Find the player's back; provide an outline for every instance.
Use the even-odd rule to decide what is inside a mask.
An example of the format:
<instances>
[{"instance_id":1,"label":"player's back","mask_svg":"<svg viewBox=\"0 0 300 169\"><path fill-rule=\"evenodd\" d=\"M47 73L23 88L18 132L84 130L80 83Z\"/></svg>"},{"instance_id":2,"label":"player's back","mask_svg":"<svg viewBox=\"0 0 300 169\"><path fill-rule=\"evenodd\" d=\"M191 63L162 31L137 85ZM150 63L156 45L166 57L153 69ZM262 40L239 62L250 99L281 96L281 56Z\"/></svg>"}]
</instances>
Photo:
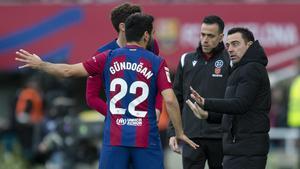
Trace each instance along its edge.
<instances>
[{"instance_id":1,"label":"player's back","mask_svg":"<svg viewBox=\"0 0 300 169\"><path fill-rule=\"evenodd\" d=\"M155 104L155 98L157 91L156 82L157 84L157 75L162 59L159 57L143 48L135 46L126 46L125 48L121 48L114 50L109 53L105 64L103 78L104 76L106 96L108 101L108 115L105 122L104 140L104 144L109 145L117 145L137 147L145 147L154 146L160 144L157 125L156 123Z\"/></svg>"}]
</instances>

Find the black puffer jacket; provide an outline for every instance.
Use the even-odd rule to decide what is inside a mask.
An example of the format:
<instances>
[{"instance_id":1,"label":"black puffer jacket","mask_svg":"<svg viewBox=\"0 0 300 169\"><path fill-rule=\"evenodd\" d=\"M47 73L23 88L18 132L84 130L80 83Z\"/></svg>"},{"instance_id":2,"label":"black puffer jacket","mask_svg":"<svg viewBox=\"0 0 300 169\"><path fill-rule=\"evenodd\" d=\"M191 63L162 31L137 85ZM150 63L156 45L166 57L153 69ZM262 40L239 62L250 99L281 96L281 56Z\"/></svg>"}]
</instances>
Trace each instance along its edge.
<instances>
[{"instance_id":1,"label":"black puffer jacket","mask_svg":"<svg viewBox=\"0 0 300 169\"><path fill-rule=\"evenodd\" d=\"M223 131L223 145L224 155L267 155L269 148L269 134L268 134L270 127L268 114L270 110L271 102L271 96L270 85L266 67L268 61L265 53L258 41L255 41L249 48L240 61L240 62L233 66L233 70L228 80L225 95L225 99L206 99L205 102L204 109L223 113L222 125Z\"/></svg>"},{"instance_id":2,"label":"black puffer jacket","mask_svg":"<svg viewBox=\"0 0 300 169\"><path fill-rule=\"evenodd\" d=\"M230 69L230 60L227 52L224 47L224 43L220 43L213 51L213 56L209 60L205 60L202 50L201 46L194 52L184 54L181 59L178 65L173 85L173 88L179 103L181 109L184 132L190 138L215 138L222 139L222 134L221 125L222 113L216 118L220 119L219 124L215 123L216 124L209 123L205 120L201 120L195 117L191 110L185 102L190 96L190 85L197 91L207 97L224 98L225 89L226 89L227 78L229 77ZM175 135L175 133L171 122L168 131L168 136L170 137Z\"/></svg>"}]
</instances>

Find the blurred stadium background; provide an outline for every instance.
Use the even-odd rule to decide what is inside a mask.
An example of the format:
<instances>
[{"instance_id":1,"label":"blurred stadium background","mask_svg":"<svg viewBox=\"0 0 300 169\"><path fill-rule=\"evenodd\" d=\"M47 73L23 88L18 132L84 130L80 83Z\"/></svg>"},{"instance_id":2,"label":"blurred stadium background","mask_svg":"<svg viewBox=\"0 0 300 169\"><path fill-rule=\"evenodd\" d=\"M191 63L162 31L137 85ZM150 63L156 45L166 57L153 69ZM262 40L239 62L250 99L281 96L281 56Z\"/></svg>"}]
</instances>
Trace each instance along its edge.
<instances>
[{"instance_id":1,"label":"blurred stadium background","mask_svg":"<svg viewBox=\"0 0 300 169\"><path fill-rule=\"evenodd\" d=\"M82 61L91 56L99 46L109 41L116 36L109 18L110 12L113 7L125 1L119 0L0 0L0 111L0 169L63 169L67 168L90 169L96 169L98 165L98 150L100 149L103 117L97 113L89 110L85 103L85 78L61 79L35 71L17 69L18 64L14 60L16 50L22 48L33 51L44 59L53 62L61 62L74 63ZM244 26L250 28L266 50L269 58L268 69L272 87L272 108L270 114L271 128L270 135L272 140L267 167L269 169L300 169L300 158L299 153L300 117L297 124L288 123L289 106L291 101L300 107L300 99L290 97L292 81L300 76L300 17L300 0L153 0L133 0L128 2L140 4L145 12L155 16L156 37L160 47L160 55L166 58L169 67L174 71L182 53L195 49L198 44L201 18L206 15L213 14L221 16L224 20L226 25L225 32L233 26ZM165 128L162 124L161 132L165 149L166 169L181 169L181 157L169 151L165 137ZM300 92L299 87L295 92Z\"/></svg>"}]
</instances>

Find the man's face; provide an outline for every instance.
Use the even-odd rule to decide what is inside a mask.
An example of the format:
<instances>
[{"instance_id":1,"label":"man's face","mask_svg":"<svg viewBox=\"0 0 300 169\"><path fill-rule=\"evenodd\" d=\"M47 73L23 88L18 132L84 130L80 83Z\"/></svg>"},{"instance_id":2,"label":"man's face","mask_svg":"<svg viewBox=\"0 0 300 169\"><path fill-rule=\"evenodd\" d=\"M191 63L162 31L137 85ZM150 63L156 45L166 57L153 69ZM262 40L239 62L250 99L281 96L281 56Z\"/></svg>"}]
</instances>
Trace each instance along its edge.
<instances>
[{"instance_id":1,"label":"man's face","mask_svg":"<svg viewBox=\"0 0 300 169\"><path fill-rule=\"evenodd\" d=\"M230 58L233 64L238 63L244 55L249 47L252 43L252 41L246 43L244 39L242 38L242 34L238 32L227 36L226 47L228 52L230 56Z\"/></svg>"},{"instance_id":2,"label":"man's face","mask_svg":"<svg viewBox=\"0 0 300 169\"><path fill-rule=\"evenodd\" d=\"M207 24L203 23L201 26L201 31L200 42L202 47L202 51L205 53L211 53L211 52L223 39L224 34L219 32L219 28L217 24Z\"/></svg>"}]
</instances>

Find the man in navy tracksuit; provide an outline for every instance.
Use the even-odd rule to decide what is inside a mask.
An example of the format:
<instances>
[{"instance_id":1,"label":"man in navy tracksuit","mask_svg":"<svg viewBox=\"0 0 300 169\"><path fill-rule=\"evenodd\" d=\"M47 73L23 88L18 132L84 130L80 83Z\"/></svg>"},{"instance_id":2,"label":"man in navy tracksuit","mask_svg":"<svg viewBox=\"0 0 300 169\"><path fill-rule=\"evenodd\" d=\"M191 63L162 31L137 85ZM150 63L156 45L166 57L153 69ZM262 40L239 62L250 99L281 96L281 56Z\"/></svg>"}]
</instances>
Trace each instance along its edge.
<instances>
[{"instance_id":1,"label":"man in navy tracksuit","mask_svg":"<svg viewBox=\"0 0 300 169\"><path fill-rule=\"evenodd\" d=\"M220 125L222 117L219 113L219 124L215 123L208 123L207 120L201 119L203 120L197 119L193 113L184 102L190 97L190 85L197 91L207 97L223 98L225 91L227 79L230 73L230 62L228 54L225 49L223 42L223 36L224 22L219 16L208 16L203 19L201 27L201 34L199 46L195 52L183 54L179 63L177 69L173 85L173 87L181 109L184 130L187 136L201 146L197 149L191 149L184 143L182 151L183 169L204 169L206 160L207 160L210 169L222 169L222 161L223 157L222 148L222 133ZM181 152L176 148L177 144L172 127L171 123L168 132L170 148L175 152Z\"/></svg>"}]
</instances>

